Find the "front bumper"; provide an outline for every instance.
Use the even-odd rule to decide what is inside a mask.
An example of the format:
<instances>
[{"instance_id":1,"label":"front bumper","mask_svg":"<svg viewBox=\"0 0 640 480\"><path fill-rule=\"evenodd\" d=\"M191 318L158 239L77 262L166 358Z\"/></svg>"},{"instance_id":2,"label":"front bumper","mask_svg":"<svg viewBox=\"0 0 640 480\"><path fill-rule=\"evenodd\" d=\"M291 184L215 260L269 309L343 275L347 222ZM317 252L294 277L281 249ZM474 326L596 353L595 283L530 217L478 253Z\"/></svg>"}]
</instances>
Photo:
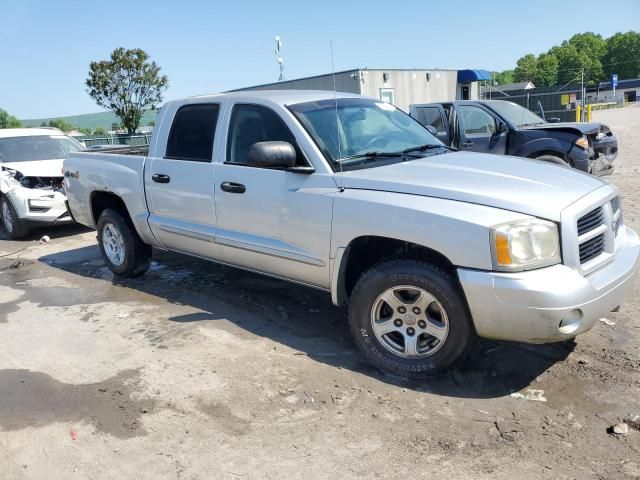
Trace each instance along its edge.
<instances>
[{"instance_id":1,"label":"front bumper","mask_svg":"<svg viewBox=\"0 0 640 480\"><path fill-rule=\"evenodd\" d=\"M612 261L585 277L566 265L558 265L531 271L515 273L488 272L458 268L458 275L468 302L476 330L480 337L534 343L549 343L569 339L589 330L598 318L621 306L632 290L639 265L640 243L637 235L624 225L618 235L620 245Z\"/></svg>"},{"instance_id":2,"label":"front bumper","mask_svg":"<svg viewBox=\"0 0 640 480\"><path fill-rule=\"evenodd\" d=\"M73 221L67 210L66 201L66 196L62 193L48 190L30 189L19 187L10 191L6 194L16 211L17 217L24 223L35 226L42 226L55 224L72 223Z\"/></svg>"}]
</instances>

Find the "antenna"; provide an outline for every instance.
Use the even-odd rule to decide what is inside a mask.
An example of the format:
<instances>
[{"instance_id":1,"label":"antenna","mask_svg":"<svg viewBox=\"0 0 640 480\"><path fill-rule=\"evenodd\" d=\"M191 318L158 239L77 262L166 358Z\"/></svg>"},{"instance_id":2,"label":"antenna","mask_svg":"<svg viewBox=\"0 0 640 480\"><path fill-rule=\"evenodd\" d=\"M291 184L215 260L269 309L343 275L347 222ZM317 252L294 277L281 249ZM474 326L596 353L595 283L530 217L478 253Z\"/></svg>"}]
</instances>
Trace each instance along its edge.
<instances>
[{"instance_id":1,"label":"antenna","mask_svg":"<svg viewBox=\"0 0 640 480\"><path fill-rule=\"evenodd\" d=\"M282 42L280 36L276 34L275 39L275 52L276 60L279 66L279 72L280 70L278 81L285 81L284 70L284 60L281 54Z\"/></svg>"},{"instance_id":2,"label":"antenna","mask_svg":"<svg viewBox=\"0 0 640 480\"><path fill-rule=\"evenodd\" d=\"M332 71L334 94L335 109L336 129L336 136L338 151L338 159L342 158L341 149L340 135L339 120L338 110L337 91L336 84L335 69L333 47L333 42L331 39L330 41L331 63L332 67ZM344 189L342 173L342 164L340 160L338 160L339 169L339 191L344 193Z\"/></svg>"}]
</instances>

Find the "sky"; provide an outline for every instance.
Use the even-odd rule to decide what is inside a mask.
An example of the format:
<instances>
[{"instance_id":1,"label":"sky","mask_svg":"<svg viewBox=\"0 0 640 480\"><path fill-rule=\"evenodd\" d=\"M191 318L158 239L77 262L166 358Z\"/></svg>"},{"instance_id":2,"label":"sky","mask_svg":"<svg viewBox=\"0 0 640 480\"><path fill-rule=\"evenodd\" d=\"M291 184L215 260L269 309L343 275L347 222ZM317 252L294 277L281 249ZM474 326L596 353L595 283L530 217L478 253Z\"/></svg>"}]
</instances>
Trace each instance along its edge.
<instances>
[{"instance_id":1,"label":"sky","mask_svg":"<svg viewBox=\"0 0 640 480\"><path fill-rule=\"evenodd\" d=\"M274 36L281 35L286 79L331 72L330 40L334 42L335 71L359 67L380 68L475 68L498 70L513 68L517 59L526 53L540 53L579 32L592 31L607 37L618 31L640 30L640 0L617 0L610 9L602 1L580 0L557 0L427 1L350 0L294 1L138 0L98 2L66 0L0 0L0 107L21 119L55 117L102 111L87 94L84 85L90 62L106 59L116 47L144 48L170 78L165 100L226 90L276 81L279 73L274 53Z\"/></svg>"}]
</instances>

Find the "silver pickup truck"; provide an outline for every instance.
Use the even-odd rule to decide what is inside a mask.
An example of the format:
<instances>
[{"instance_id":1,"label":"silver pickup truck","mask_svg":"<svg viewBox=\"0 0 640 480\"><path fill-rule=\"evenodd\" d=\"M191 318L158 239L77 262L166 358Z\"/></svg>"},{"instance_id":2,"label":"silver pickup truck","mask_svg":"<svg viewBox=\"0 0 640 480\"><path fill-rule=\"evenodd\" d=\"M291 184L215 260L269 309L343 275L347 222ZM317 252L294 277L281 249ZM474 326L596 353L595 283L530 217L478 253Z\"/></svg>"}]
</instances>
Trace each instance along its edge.
<instances>
[{"instance_id":1,"label":"silver pickup truck","mask_svg":"<svg viewBox=\"0 0 640 480\"><path fill-rule=\"evenodd\" d=\"M351 328L357 344L370 363L395 374L418 377L440 372L464 356L477 336L535 343L564 341L590 329L598 317L619 308L634 285L640 246L637 235L624 225L617 189L593 176L537 160L452 151L412 118L388 103L353 95L303 91L260 91L204 96L169 102L160 110L148 152L73 153L64 161L64 180L71 214L78 222L97 229L99 247L108 266L118 276L137 276L148 268L153 247L183 253L329 291L335 305L348 305Z\"/></svg>"}]
</instances>

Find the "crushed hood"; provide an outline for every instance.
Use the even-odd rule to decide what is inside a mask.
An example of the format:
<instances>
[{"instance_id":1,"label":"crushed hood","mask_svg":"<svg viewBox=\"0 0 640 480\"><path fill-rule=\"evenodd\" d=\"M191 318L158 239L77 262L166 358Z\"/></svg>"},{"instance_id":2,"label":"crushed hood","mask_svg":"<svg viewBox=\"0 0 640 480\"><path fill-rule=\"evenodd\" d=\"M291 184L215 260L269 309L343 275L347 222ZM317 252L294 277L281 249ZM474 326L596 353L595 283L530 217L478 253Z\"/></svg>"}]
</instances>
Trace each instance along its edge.
<instances>
[{"instance_id":1,"label":"crushed hood","mask_svg":"<svg viewBox=\"0 0 640 480\"><path fill-rule=\"evenodd\" d=\"M345 188L386 191L441 198L495 207L557 221L562 210L585 195L605 185L603 181L590 175L569 168L540 161L508 156L500 156L467 152L455 152L402 162L385 166L344 172L342 181Z\"/></svg>"},{"instance_id":2,"label":"crushed hood","mask_svg":"<svg viewBox=\"0 0 640 480\"><path fill-rule=\"evenodd\" d=\"M597 134L603 126L607 132L608 128L597 122L584 122L580 123L572 122L559 122L557 123L546 123L535 125L520 127L523 130L548 130L571 131L584 134Z\"/></svg>"},{"instance_id":3,"label":"crushed hood","mask_svg":"<svg viewBox=\"0 0 640 480\"><path fill-rule=\"evenodd\" d=\"M63 159L55 159L53 160L21 161L22 162L0 162L0 167L6 167L19 172L26 177L58 177L62 178Z\"/></svg>"}]
</instances>

